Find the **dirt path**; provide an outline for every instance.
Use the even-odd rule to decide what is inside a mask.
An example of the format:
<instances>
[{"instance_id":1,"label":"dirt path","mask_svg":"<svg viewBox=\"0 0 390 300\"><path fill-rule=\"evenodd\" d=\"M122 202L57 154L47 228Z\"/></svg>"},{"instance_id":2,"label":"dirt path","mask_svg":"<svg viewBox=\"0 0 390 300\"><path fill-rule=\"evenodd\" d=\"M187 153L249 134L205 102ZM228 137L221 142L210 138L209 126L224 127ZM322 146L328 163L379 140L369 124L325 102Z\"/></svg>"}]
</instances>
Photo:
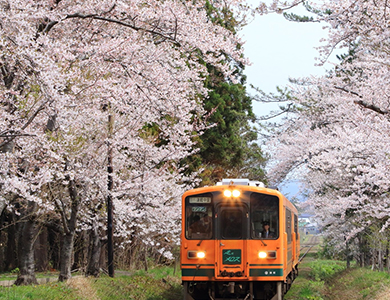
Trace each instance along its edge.
<instances>
[{"instance_id":1,"label":"dirt path","mask_svg":"<svg viewBox=\"0 0 390 300\"><path fill-rule=\"evenodd\" d=\"M80 276L81 277L74 277L68 280L68 285L72 288L77 290L81 298L87 300L100 300L100 299L97 295L95 290L92 288L88 279Z\"/></svg>"},{"instance_id":2,"label":"dirt path","mask_svg":"<svg viewBox=\"0 0 390 300\"><path fill-rule=\"evenodd\" d=\"M390 287L384 287L384 291L378 295L376 299L374 300L389 300L390 298Z\"/></svg>"}]
</instances>

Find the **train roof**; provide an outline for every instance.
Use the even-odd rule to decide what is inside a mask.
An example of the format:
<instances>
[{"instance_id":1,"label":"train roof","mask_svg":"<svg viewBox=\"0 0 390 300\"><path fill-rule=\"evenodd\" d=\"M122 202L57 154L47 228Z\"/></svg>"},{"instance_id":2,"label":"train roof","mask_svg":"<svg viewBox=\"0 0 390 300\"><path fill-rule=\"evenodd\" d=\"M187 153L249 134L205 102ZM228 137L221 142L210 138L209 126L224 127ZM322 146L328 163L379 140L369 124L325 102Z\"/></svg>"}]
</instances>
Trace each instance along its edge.
<instances>
[{"instance_id":1,"label":"train roof","mask_svg":"<svg viewBox=\"0 0 390 300\"><path fill-rule=\"evenodd\" d=\"M229 178L227 179L222 179L222 181L217 183L216 185L241 185L250 186L265 187L264 183L259 181L252 181L248 179L233 178Z\"/></svg>"},{"instance_id":2,"label":"train roof","mask_svg":"<svg viewBox=\"0 0 390 300\"><path fill-rule=\"evenodd\" d=\"M285 205L291 209L297 214L298 212L294 204L293 204L276 188L269 187L265 187L264 183L257 181L252 181L248 179L236 178L230 178L228 179L224 179L220 182L219 182L214 186L207 186L190 190L184 193L183 198L189 194L193 194L197 193L208 192L214 188L214 190L219 189L217 190L223 189L223 186L247 186L251 190L256 191L254 190L260 191L262 190L267 193L273 195L281 197L283 200Z\"/></svg>"},{"instance_id":3,"label":"train roof","mask_svg":"<svg viewBox=\"0 0 390 300\"><path fill-rule=\"evenodd\" d=\"M191 190L185 191L184 195L191 193L206 192L212 190L220 190L227 186L240 186L247 187L247 189L256 190L264 190L271 194L280 195L284 197L277 188L270 187L266 187L263 182L257 181L252 181L248 179L242 179L231 178L227 179L223 179L220 183L219 181L216 185L211 186L207 186L195 188Z\"/></svg>"}]
</instances>

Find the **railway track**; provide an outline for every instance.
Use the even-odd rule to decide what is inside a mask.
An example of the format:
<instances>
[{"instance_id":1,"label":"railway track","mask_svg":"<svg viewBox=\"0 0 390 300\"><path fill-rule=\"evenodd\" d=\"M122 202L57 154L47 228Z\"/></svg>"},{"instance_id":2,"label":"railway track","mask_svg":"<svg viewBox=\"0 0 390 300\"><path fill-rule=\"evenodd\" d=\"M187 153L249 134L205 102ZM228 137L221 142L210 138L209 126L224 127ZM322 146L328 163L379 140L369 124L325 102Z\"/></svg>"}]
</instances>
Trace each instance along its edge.
<instances>
[{"instance_id":1,"label":"railway track","mask_svg":"<svg viewBox=\"0 0 390 300\"><path fill-rule=\"evenodd\" d=\"M308 248L300 258L299 257L298 263L300 263L306 255L315 245L307 245L309 246L305 246L301 248L301 252L304 248Z\"/></svg>"},{"instance_id":2,"label":"railway track","mask_svg":"<svg viewBox=\"0 0 390 300\"><path fill-rule=\"evenodd\" d=\"M313 236L309 236L307 240L303 242L301 248L300 247L300 252L304 252L299 259L299 262L301 262L308 253L315 252L318 250L312 248L319 246L321 241L321 236L315 235L311 235Z\"/></svg>"}]
</instances>

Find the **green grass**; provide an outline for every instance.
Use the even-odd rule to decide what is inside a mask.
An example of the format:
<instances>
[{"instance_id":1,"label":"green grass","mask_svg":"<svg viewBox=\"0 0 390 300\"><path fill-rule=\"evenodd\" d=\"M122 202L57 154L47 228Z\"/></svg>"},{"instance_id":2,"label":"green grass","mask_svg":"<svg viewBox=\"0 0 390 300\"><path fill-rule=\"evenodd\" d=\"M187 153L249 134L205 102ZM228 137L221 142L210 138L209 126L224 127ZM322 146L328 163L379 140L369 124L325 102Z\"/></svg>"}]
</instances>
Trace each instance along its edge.
<instances>
[{"instance_id":1,"label":"green grass","mask_svg":"<svg viewBox=\"0 0 390 300\"><path fill-rule=\"evenodd\" d=\"M155 278L151 275L136 275L132 276L123 276L116 278L103 278L92 280L91 283L92 288L96 290L99 298L103 300L119 300L126 299L149 300L176 300L182 298L182 287L180 281L174 279L170 277L164 280Z\"/></svg>"},{"instance_id":2,"label":"green grass","mask_svg":"<svg viewBox=\"0 0 390 300\"><path fill-rule=\"evenodd\" d=\"M385 272L374 272L367 268L359 268L354 265L347 270L345 261L322 260L316 258L315 254L311 254L305 258L299 266L299 276L294 282L290 290L285 296L285 300L359 300L390 299L388 298L377 298L380 294L384 292L384 288L388 288L390 293L390 275Z\"/></svg>"},{"instance_id":3,"label":"green grass","mask_svg":"<svg viewBox=\"0 0 390 300\"><path fill-rule=\"evenodd\" d=\"M176 300L182 298L182 289L179 269L174 275L174 269L171 267L160 267L149 269L148 272L142 270L134 272L133 276L119 276L115 279L107 277L96 279L92 281L92 286L97 292L99 298L103 300L120 300L124 299L124 294L126 299L149 300Z\"/></svg>"},{"instance_id":4,"label":"green grass","mask_svg":"<svg viewBox=\"0 0 390 300\"><path fill-rule=\"evenodd\" d=\"M299 276L294 282L290 290L285 297L286 300L325 300L327 292L327 282L341 272L346 269L346 263L338 261L318 259L316 253L308 253L299 266Z\"/></svg>"},{"instance_id":5,"label":"green grass","mask_svg":"<svg viewBox=\"0 0 390 300\"><path fill-rule=\"evenodd\" d=\"M116 271L116 275L114 279L104 275L99 278L85 278L80 276L81 284L67 283L53 283L34 286L22 286L0 287L0 299L14 300L35 299L50 300L54 299L79 300L97 299L106 300L121 300L125 299L144 300L173 300L182 299L182 289L180 275L180 271L176 270L175 275L173 267L160 267L151 269L147 272L143 271L127 272ZM4 278L10 277L3 275L0 280L9 280ZM11 278L16 280L16 277Z\"/></svg>"},{"instance_id":6,"label":"green grass","mask_svg":"<svg viewBox=\"0 0 390 300\"><path fill-rule=\"evenodd\" d=\"M9 273L4 273L0 274L0 281L11 280L16 280L18 275L17 272L7 272ZM41 278L54 277L58 277L60 273L56 272L39 272L35 274L36 276L36 278Z\"/></svg>"},{"instance_id":7,"label":"green grass","mask_svg":"<svg viewBox=\"0 0 390 300\"><path fill-rule=\"evenodd\" d=\"M4 275L0 275L0 281L6 281L15 280L17 279L17 275L16 275L2 274Z\"/></svg>"},{"instance_id":8,"label":"green grass","mask_svg":"<svg viewBox=\"0 0 390 300\"><path fill-rule=\"evenodd\" d=\"M140 275L140 276L148 274L148 275L152 275L155 279L161 279L166 277L167 276L177 277L179 280L181 274L179 268L176 269L176 273L173 267L169 266L159 266L161 267L150 268L147 273L145 270L139 270L135 272L134 271L134 275Z\"/></svg>"},{"instance_id":9,"label":"green grass","mask_svg":"<svg viewBox=\"0 0 390 300\"><path fill-rule=\"evenodd\" d=\"M336 274L346 269L346 264L345 262L330 260L317 260L312 262L308 263L308 266L311 270L309 274L309 275L313 281L323 281L327 280L331 278Z\"/></svg>"},{"instance_id":10,"label":"green grass","mask_svg":"<svg viewBox=\"0 0 390 300\"><path fill-rule=\"evenodd\" d=\"M77 292L72 289L65 283L53 283L49 284L35 286L24 286L0 287L0 299L15 300L36 299L49 300L56 299L73 300L79 299Z\"/></svg>"},{"instance_id":11,"label":"green grass","mask_svg":"<svg viewBox=\"0 0 390 300\"><path fill-rule=\"evenodd\" d=\"M36 286L0 287L0 300L4 299L11 300L37 299L47 300L51 299L82 300L98 299L105 300L120 300L124 299L139 300L173 300L182 299L182 289L179 269L174 273L172 267L161 267L151 269L147 272L143 271L127 272L116 271L116 278L111 278L103 274L100 278L85 278L80 275L78 284L66 283L53 283ZM313 254L308 254L299 267L299 275L286 295L284 300L386 300L390 291L390 275L385 272L374 272L367 268L360 268L354 267L346 269L346 262L319 259Z\"/></svg>"},{"instance_id":12,"label":"green grass","mask_svg":"<svg viewBox=\"0 0 390 300\"><path fill-rule=\"evenodd\" d=\"M329 286L328 290L335 300L344 299L340 295L342 294L349 295L349 299L377 299L375 296L384 292L384 288L387 288L390 292L390 275L385 272L372 271L368 268L351 268L341 273L340 275L333 278L329 281Z\"/></svg>"}]
</instances>

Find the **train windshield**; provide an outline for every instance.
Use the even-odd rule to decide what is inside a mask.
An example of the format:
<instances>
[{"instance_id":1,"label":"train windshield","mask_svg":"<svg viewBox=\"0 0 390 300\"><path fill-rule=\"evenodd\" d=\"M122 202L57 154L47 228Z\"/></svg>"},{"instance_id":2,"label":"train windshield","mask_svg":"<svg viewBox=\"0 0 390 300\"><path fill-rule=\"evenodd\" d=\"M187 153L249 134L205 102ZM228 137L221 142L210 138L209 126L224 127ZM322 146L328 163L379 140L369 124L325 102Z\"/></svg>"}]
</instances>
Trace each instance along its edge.
<instances>
[{"instance_id":1,"label":"train windshield","mask_svg":"<svg viewBox=\"0 0 390 300\"><path fill-rule=\"evenodd\" d=\"M256 193L252 193L250 201L251 203L251 234L252 238L257 239L277 239L279 236L279 198L276 196L264 194Z\"/></svg>"},{"instance_id":2,"label":"train windshield","mask_svg":"<svg viewBox=\"0 0 390 300\"><path fill-rule=\"evenodd\" d=\"M245 235L244 234L244 230L245 226L244 225L245 215L242 208L238 207L222 207L220 217L220 221L221 235L222 239L243 239Z\"/></svg>"},{"instance_id":3,"label":"train windshield","mask_svg":"<svg viewBox=\"0 0 390 300\"><path fill-rule=\"evenodd\" d=\"M213 210L212 197L210 193L206 195L202 195L190 196L186 198L186 238L191 239L209 239L213 238Z\"/></svg>"}]
</instances>

